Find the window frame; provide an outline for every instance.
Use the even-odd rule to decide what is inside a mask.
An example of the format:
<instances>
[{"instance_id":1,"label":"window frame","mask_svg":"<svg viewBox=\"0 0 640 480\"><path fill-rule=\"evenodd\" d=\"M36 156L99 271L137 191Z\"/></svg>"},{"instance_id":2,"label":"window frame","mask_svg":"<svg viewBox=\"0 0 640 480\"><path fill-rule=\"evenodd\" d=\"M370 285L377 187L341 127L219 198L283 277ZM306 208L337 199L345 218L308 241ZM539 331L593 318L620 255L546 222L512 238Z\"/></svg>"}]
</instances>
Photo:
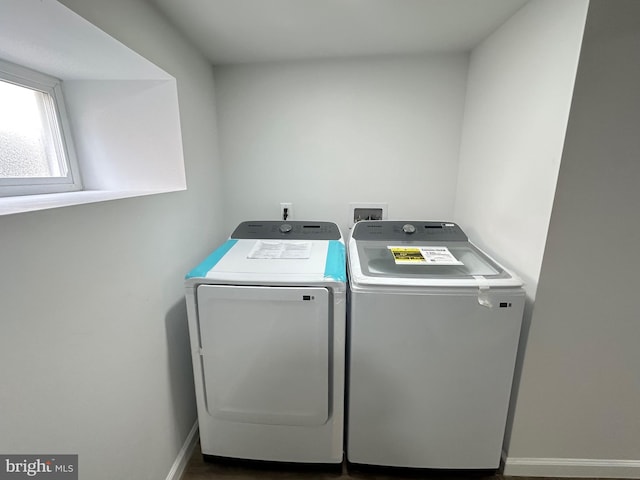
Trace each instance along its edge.
<instances>
[{"instance_id":1,"label":"window frame","mask_svg":"<svg viewBox=\"0 0 640 480\"><path fill-rule=\"evenodd\" d=\"M0 81L6 82L41 92L46 94L45 109L53 136L53 144L59 160L65 162L66 176L52 177L28 177L0 178L0 197L4 197L69 192L83 190L78 163L75 152L70 125L66 111L61 80L37 71L0 59Z\"/></svg>"}]
</instances>

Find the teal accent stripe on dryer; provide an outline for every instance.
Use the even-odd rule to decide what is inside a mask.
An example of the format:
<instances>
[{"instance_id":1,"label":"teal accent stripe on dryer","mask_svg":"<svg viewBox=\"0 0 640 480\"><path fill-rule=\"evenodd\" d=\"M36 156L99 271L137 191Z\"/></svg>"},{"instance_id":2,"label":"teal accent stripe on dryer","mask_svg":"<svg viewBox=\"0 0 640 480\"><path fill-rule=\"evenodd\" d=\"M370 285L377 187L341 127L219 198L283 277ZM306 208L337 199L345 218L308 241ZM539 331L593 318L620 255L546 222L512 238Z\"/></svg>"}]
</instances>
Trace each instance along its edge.
<instances>
[{"instance_id":1,"label":"teal accent stripe on dryer","mask_svg":"<svg viewBox=\"0 0 640 480\"><path fill-rule=\"evenodd\" d=\"M324 277L332 279L336 281L346 282L347 278L346 273L346 261L345 246L342 242L335 240L330 240L327 253Z\"/></svg>"},{"instance_id":2,"label":"teal accent stripe on dryer","mask_svg":"<svg viewBox=\"0 0 640 480\"><path fill-rule=\"evenodd\" d=\"M200 264L189 272L185 277L185 279L200 277L204 277L237 242L237 239L230 239L213 252Z\"/></svg>"}]
</instances>

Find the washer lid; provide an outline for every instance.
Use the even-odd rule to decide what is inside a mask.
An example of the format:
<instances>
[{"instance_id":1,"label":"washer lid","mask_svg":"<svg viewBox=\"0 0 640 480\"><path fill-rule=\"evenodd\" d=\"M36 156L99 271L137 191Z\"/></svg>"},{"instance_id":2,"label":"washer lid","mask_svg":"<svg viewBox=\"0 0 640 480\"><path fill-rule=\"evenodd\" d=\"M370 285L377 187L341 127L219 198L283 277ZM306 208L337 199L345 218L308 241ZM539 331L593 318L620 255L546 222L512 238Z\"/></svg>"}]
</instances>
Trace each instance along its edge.
<instances>
[{"instance_id":1,"label":"washer lid","mask_svg":"<svg viewBox=\"0 0 640 480\"><path fill-rule=\"evenodd\" d=\"M351 237L349 245L349 265L352 283L364 285L385 285L459 287L465 287L482 285L489 286L517 287L522 286L522 281L468 241L440 242L418 241L397 241L391 240L383 241L357 240Z\"/></svg>"}]
</instances>

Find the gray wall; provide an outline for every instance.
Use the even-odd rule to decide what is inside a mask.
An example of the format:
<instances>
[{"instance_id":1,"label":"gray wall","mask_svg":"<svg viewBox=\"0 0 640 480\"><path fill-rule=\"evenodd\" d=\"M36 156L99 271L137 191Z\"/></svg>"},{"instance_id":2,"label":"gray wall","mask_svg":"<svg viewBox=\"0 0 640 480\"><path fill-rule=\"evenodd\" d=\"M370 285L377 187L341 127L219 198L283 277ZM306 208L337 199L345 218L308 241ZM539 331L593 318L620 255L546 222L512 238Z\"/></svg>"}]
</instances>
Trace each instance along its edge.
<instances>
[{"instance_id":1,"label":"gray wall","mask_svg":"<svg viewBox=\"0 0 640 480\"><path fill-rule=\"evenodd\" d=\"M525 475L554 474L625 476L640 478L640 347L640 310L638 306L640 225L638 210L640 201L640 2L633 0L591 0L548 236L526 352L506 471ZM589 462L573 459L592 459L589 469L582 468Z\"/></svg>"},{"instance_id":2,"label":"gray wall","mask_svg":"<svg viewBox=\"0 0 640 480\"><path fill-rule=\"evenodd\" d=\"M182 277L226 235L219 227L221 202L211 66L153 9L140 1L66 0L62 2L177 78L188 191L157 195L0 217L0 453L79 453L81 479L165 478L196 419Z\"/></svg>"}]
</instances>

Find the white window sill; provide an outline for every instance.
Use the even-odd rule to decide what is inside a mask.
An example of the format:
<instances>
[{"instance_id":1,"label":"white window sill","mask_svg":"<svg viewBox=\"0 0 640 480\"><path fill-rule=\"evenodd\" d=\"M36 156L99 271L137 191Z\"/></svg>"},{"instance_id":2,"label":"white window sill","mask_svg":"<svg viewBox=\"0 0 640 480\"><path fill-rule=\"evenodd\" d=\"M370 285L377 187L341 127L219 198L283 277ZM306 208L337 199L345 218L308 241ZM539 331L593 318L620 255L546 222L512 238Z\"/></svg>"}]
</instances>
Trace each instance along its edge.
<instances>
[{"instance_id":1,"label":"white window sill","mask_svg":"<svg viewBox=\"0 0 640 480\"><path fill-rule=\"evenodd\" d=\"M148 195L178 191L177 189L165 189L167 190L144 191L82 191L50 194L30 195L0 198L0 216L70 206L134 197Z\"/></svg>"}]
</instances>

